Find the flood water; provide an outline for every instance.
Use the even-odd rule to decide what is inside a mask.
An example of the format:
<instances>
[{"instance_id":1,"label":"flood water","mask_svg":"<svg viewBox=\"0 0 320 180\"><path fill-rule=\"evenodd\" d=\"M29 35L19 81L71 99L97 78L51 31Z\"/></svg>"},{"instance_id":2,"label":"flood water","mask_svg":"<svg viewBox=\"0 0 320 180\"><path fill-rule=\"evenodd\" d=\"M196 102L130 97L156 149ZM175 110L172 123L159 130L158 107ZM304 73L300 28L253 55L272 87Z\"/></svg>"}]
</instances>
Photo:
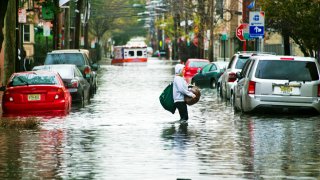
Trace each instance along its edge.
<instances>
[{"instance_id":1,"label":"flood water","mask_svg":"<svg viewBox=\"0 0 320 180\"><path fill-rule=\"evenodd\" d=\"M35 130L8 128L0 128L0 179L99 179L122 180L126 179L139 180L164 180L187 179L197 180L228 179L320 179L320 116L280 114L272 115L261 114L247 115L234 112L230 103L221 100L215 89L201 89L202 96L197 104L188 107L189 113L189 122L187 127L174 122L179 119L178 111L174 114L164 110L159 102L159 96L168 83L172 81L174 76L174 65L178 62L162 60L151 59L145 64L137 64L121 66L116 66L108 64L101 65L99 72L99 86L98 91L89 105L82 109L74 108L70 114L65 117L36 117L40 122L40 128Z\"/></svg>"}]
</instances>

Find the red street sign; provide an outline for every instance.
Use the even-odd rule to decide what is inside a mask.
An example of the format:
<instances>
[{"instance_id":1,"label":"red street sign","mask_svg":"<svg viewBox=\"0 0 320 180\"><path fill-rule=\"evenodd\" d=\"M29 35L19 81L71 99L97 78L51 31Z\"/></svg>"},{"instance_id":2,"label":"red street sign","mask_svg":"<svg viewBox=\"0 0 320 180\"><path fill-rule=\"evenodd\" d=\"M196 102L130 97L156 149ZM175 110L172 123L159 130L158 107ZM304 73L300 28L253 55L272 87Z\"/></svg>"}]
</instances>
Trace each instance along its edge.
<instances>
[{"instance_id":1,"label":"red street sign","mask_svg":"<svg viewBox=\"0 0 320 180\"><path fill-rule=\"evenodd\" d=\"M248 26L248 24L244 23L242 24L240 24L236 29L236 37L241 41L245 41L244 35L244 31Z\"/></svg>"}]
</instances>

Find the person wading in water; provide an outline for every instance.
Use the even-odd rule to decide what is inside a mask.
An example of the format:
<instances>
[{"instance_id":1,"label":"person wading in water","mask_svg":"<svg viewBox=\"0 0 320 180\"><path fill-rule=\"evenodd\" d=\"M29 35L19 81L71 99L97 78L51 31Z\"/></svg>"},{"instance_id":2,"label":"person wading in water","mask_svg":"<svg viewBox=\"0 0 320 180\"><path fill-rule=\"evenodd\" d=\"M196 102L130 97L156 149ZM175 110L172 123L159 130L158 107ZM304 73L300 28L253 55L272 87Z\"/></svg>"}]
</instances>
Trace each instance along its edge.
<instances>
[{"instance_id":1,"label":"person wading in water","mask_svg":"<svg viewBox=\"0 0 320 180\"><path fill-rule=\"evenodd\" d=\"M177 64L175 67L175 75L173 83L173 97L175 105L177 108L179 112L180 116L180 121L182 122L186 122L188 119L188 114L187 105L184 99L184 95L194 98L197 96L195 94L188 90L188 85L186 81L182 76L183 68L184 70L184 65L182 64Z\"/></svg>"}]
</instances>

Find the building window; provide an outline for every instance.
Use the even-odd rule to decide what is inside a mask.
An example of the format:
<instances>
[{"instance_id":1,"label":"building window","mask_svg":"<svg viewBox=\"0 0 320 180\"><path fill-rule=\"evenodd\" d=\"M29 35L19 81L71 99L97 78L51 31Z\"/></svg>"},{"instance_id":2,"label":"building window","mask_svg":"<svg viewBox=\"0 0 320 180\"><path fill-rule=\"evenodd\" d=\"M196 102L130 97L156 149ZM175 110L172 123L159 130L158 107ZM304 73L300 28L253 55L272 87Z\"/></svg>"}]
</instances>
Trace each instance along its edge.
<instances>
[{"instance_id":1,"label":"building window","mask_svg":"<svg viewBox=\"0 0 320 180\"><path fill-rule=\"evenodd\" d=\"M23 41L26 42L30 42L30 25L24 25L23 28Z\"/></svg>"}]
</instances>

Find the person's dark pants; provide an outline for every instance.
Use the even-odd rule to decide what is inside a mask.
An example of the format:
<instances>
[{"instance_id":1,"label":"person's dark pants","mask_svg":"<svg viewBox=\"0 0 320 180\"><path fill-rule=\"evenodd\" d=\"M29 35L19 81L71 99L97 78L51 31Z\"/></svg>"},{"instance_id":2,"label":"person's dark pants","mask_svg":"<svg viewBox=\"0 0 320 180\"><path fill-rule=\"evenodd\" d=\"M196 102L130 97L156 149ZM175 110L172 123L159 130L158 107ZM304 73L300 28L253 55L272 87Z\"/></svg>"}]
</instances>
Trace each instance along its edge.
<instances>
[{"instance_id":1,"label":"person's dark pants","mask_svg":"<svg viewBox=\"0 0 320 180\"><path fill-rule=\"evenodd\" d=\"M175 105L177 108L179 112L180 116L180 120L188 120L188 113L187 106L185 102L176 102Z\"/></svg>"}]
</instances>

